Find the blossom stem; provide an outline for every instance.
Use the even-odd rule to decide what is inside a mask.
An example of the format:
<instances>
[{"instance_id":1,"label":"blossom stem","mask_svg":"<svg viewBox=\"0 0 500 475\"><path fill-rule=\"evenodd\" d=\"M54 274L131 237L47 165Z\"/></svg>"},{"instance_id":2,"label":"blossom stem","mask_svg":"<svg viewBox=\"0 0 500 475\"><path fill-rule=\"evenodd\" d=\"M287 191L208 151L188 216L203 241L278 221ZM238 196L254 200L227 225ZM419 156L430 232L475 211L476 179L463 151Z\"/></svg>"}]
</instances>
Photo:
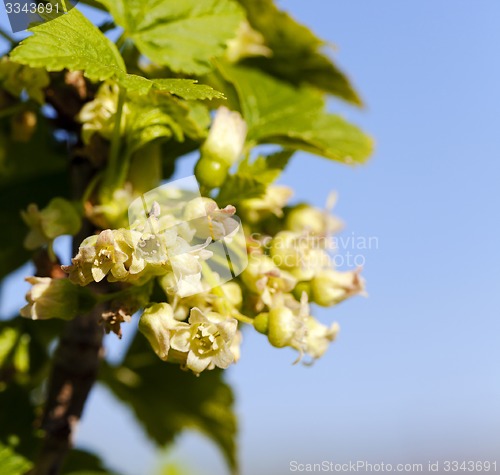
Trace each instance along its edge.
<instances>
[{"instance_id":1,"label":"blossom stem","mask_svg":"<svg viewBox=\"0 0 500 475\"><path fill-rule=\"evenodd\" d=\"M139 293L143 291L143 287L139 286L134 286L116 292L103 294L98 294L94 296L98 304L109 302L113 300L120 299L124 297L129 297L135 293Z\"/></svg>"},{"instance_id":2,"label":"blossom stem","mask_svg":"<svg viewBox=\"0 0 500 475\"><path fill-rule=\"evenodd\" d=\"M111 146L102 189L102 194L104 198L110 199L112 196L116 188L121 184L116 181L121 177L118 172L120 167L119 158L121 143L121 126L124 106L126 98L126 90L120 86L114 128L111 142Z\"/></svg>"},{"instance_id":3,"label":"blossom stem","mask_svg":"<svg viewBox=\"0 0 500 475\"><path fill-rule=\"evenodd\" d=\"M231 312L231 316L242 323L248 324L253 326L254 324L254 319L249 317L247 317L236 310L234 310Z\"/></svg>"},{"instance_id":4,"label":"blossom stem","mask_svg":"<svg viewBox=\"0 0 500 475\"><path fill-rule=\"evenodd\" d=\"M218 282L214 272L210 268L206 262L202 262L203 273L209 284L212 288L212 292L222 299L225 312L229 315L242 323L248 324L253 326L253 319L242 314L228 304L226 296L223 291Z\"/></svg>"},{"instance_id":5,"label":"blossom stem","mask_svg":"<svg viewBox=\"0 0 500 475\"><path fill-rule=\"evenodd\" d=\"M92 179L86 188L81 200L83 206L85 206L85 204L91 197L98 183L102 178L102 172L98 172Z\"/></svg>"}]
</instances>

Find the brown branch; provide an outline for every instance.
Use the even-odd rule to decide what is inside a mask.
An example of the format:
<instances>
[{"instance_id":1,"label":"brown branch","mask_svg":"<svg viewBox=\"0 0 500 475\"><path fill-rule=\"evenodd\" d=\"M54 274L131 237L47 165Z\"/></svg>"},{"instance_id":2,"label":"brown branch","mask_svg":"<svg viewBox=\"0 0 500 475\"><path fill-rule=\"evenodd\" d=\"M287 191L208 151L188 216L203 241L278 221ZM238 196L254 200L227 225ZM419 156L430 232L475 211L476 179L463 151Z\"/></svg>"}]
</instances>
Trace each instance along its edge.
<instances>
[{"instance_id":1,"label":"brown branch","mask_svg":"<svg viewBox=\"0 0 500 475\"><path fill-rule=\"evenodd\" d=\"M41 449L32 475L55 475L59 474L67 454L72 447L75 429L82 415L87 398L97 378L102 352L103 327L100 323L102 313L108 310L107 304L96 306L90 313L79 315L67 324L61 336L58 347L54 355L52 371L49 379L47 399L41 426L45 433ZM71 171L73 188L76 197L82 196L95 171L89 161L76 158L73 162ZM96 231L90 222L85 221L81 232L75 237L73 245L73 254L75 254L79 244L86 237ZM96 285L95 292L108 292L107 286Z\"/></svg>"},{"instance_id":2,"label":"brown branch","mask_svg":"<svg viewBox=\"0 0 500 475\"><path fill-rule=\"evenodd\" d=\"M102 306L98 306L91 313L78 316L67 325L59 343L58 349L55 354L52 372L49 382L49 387L46 406L42 424L45 435L40 455L33 473L37 475L57 475L60 471L65 458L73 443L73 437L76 426L80 419L89 393L97 378L102 352L103 329L99 322L101 313L105 310Z\"/></svg>"}]
</instances>

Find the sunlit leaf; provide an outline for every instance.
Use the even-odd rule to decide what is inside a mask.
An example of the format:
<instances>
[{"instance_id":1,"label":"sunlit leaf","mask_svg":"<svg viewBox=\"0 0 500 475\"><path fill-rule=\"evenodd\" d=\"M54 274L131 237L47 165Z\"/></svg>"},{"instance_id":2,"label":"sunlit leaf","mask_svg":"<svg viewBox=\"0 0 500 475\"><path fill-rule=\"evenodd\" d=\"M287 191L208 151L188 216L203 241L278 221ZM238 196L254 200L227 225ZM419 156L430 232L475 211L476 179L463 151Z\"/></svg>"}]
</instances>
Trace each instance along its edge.
<instances>
[{"instance_id":1,"label":"sunlit leaf","mask_svg":"<svg viewBox=\"0 0 500 475\"><path fill-rule=\"evenodd\" d=\"M32 463L23 457L17 454L10 448L6 446L0 444L0 466L3 473L10 475L23 475L32 468Z\"/></svg>"},{"instance_id":2,"label":"sunlit leaf","mask_svg":"<svg viewBox=\"0 0 500 475\"><path fill-rule=\"evenodd\" d=\"M190 373L180 370L179 366L163 362L152 352L147 341L142 335L138 334L125 358L123 364L117 367L105 367L102 372L103 381L119 399L128 404L147 433L157 444L164 445L170 442L184 429L193 429L201 431L210 438L219 446L232 469L235 470L237 465L235 440L236 434L236 418L233 411L233 395L230 387L222 381L222 373L218 371L207 371L197 377Z\"/></svg>"},{"instance_id":3,"label":"sunlit leaf","mask_svg":"<svg viewBox=\"0 0 500 475\"><path fill-rule=\"evenodd\" d=\"M123 27L127 35L133 39L140 52L156 63L169 67L173 71L200 75L211 69L211 59L220 56L225 50L227 41L234 37L238 27L244 16L241 7L232 0L184 0L180 3L167 0L157 0L153 2L145 2L141 0L100 0L109 9L117 24Z\"/></svg>"},{"instance_id":4,"label":"sunlit leaf","mask_svg":"<svg viewBox=\"0 0 500 475\"><path fill-rule=\"evenodd\" d=\"M248 126L248 139L260 143L276 143L292 149L299 149L348 164L362 163L368 158L372 150L372 142L360 129L336 115L325 113L323 97L316 91L305 87L298 88L279 80L256 69L219 63L219 69L228 81L234 85L238 93L242 111Z\"/></svg>"},{"instance_id":5,"label":"sunlit leaf","mask_svg":"<svg viewBox=\"0 0 500 475\"><path fill-rule=\"evenodd\" d=\"M266 187L264 183L250 174L238 173L233 175L229 175L225 180L219 191L216 199L220 206L224 206L230 204L236 204L242 200L260 197L265 193Z\"/></svg>"},{"instance_id":6,"label":"sunlit leaf","mask_svg":"<svg viewBox=\"0 0 500 475\"><path fill-rule=\"evenodd\" d=\"M49 71L59 71L66 68L70 70L82 70L87 77L92 80L103 80L111 78L125 71L125 65L119 51L113 43L77 9L72 9L70 12L50 21L36 26L29 30L34 34L22 41L18 47L13 50L10 56L13 61L33 67L42 67Z\"/></svg>"},{"instance_id":7,"label":"sunlit leaf","mask_svg":"<svg viewBox=\"0 0 500 475\"><path fill-rule=\"evenodd\" d=\"M327 45L310 30L296 21L287 13L279 10L272 0L237 0L245 7L251 26L263 34L267 46L271 48L273 54L269 58L261 57L249 59L247 63L256 66L281 78L296 84L307 83L312 85L352 103L360 105L361 100L345 75L328 56L321 52Z\"/></svg>"}]
</instances>

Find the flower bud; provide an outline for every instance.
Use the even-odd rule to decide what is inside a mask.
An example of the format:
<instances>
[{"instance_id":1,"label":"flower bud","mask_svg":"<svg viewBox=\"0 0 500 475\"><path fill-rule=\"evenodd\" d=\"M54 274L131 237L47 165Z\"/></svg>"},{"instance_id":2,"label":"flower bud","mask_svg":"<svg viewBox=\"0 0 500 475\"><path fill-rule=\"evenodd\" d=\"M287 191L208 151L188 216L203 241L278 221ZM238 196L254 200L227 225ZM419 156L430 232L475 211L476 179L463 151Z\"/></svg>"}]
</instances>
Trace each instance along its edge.
<instances>
[{"instance_id":1,"label":"flower bud","mask_svg":"<svg viewBox=\"0 0 500 475\"><path fill-rule=\"evenodd\" d=\"M245 122L239 113L235 111L231 111L225 107L221 107L217 111L207 139L201 148L202 156L225 164L229 167L235 163L241 156L246 139L247 127Z\"/></svg>"},{"instance_id":2,"label":"flower bud","mask_svg":"<svg viewBox=\"0 0 500 475\"><path fill-rule=\"evenodd\" d=\"M271 185L267 187L265 194L262 197L243 200L239 206L238 211L240 215L244 217L246 221L253 223L260 221L272 215L279 217L283 217L283 209L294 192L289 187L278 185Z\"/></svg>"},{"instance_id":3,"label":"flower bud","mask_svg":"<svg viewBox=\"0 0 500 475\"><path fill-rule=\"evenodd\" d=\"M85 144L89 145L92 135L96 132L108 140L111 139L114 130L117 110L119 91L119 87L115 84L107 83L103 83L100 87L94 100L86 103L81 110L77 118L83 125L82 130L82 139ZM130 115L130 108L125 104L122 113L120 127L122 135L125 131L128 116Z\"/></svg>"},{"instance_id":4,"label":"flower bud","mask_svg":"<svg viewBox=\"0 0 500 475\"><path fill-rule=\"evenodd\" d=\"M220 187L226 179L229 171L229 166L225 163L215 160L208 156L202 156L195 165L195 176L200 184L211 189Z\"/></svg>"},{"instance_id":5,"label":"flower bud","mask_svg":"<svg viewBox=\"0 0 500 475\"><path fill-rule=\"evenodd\" d=\"M21 316L35 320L42 320L54 318L69 320L75 317L79 309L79 299L80 289L66 279L53 279L46 277L29 277L25 280L33 285L26 295L26 299L29 303L19 311Z\"/></svg>"},{"instance_id":6,"label":"flower bud","mask_svg":"<svg viewBox=\"0 0 500 475\"><path fill-rule=\"evenodd\" d=\"M300 204L289 211L285 221L285 227L290 230L296 232L309 232L313 234L325 234L338 232L342 227L342 222L330 214L326 211L304 204Z\"/></svg>"},{"instance_id":7,"label":"flower bud","mask_svg":"<svg viewBox=\"0 0 500 475\"><path fill-rule=\"evenodd\" d=\"M268 256L255 254L255 255L250 256L247 268L244 271L241 275L241 277L244 283L252 292L261 293L266 284L267 279L266 276L273 275L279 275L279 271L276 267L273 262Z\"/></svg>"},{"instance_id":8,"label":"flower bud","mask_svg":"<svg viewBox=\"0 0 500 475\"><path fill-rule=\"evenodd\" d=\"M41 212L35 204L30 204L26 211L20 212L25 223L30 227L30 231L24 242L25 247L30 250L36 249L41 246L49 243L59 236L68 234L73 235L79 231L81 224L80 216L72 203L62 198L53 198L47 206Z\"/></svg>"},{"instance_id":9,"label":"flower bud","mask_svg":"<svg viewBox=\"0 0 500 475\"><path fill-rule=\"evenodd\" d=\"M139 330L148 340L156 354L163 360L167 360L170 347L170 337L171 331L183 325L187 327L187 325L179 322L174 318L172 307L166 303L159 303L146 308L139 321Z\"/></svg>"},{"instance_id":10,"label":"flower bud","mask_svg":"<svg viewBox=\"0 0 500 475\"><path fill-rule=\"evenodd\" d=\"M293 294L296 299L296 300L300 301L304 292L306 293L309 302L310 299L311 301L311 283L307 281L301 281L303 282L298 282L297 284L293 290Z\"/></svg>"},{"instance_id":11,"label":"flower bud","mask_svg":"<svg viewBox=\"0 0 500 475\"><path fill-rule=\"evenodd\" d=\"M300 239L301 239L300 235L287 231L279 232L272 241L270 252L274 262L278 267L288 269L299 267L301 263Z\"/></svg>"},{"instance_id":12,"label":"flower bud","mask_svg":"<svg viewBox=\"0 0 500 475\"><path fill-rule=\"evenodd\" d=\"M268 335L269 342L274 346L280 348L291 345L296 337L301 328L301 321L295 316L291 310L285 307L277 307L270 310L269 314Z\"/></svg>"},{"instance_id":13,"label":"flower bud","mask_svg":"<svg viewBox=\"0 0 500 475\"><path fill-rule=\"evenodd\" d=\"M327 307L335 305L352 296L364 293L364 280L359 276L360 270L348 272L340 272L333 270L325 270L318 273L311 282L312 299L316 303L321 306Z\"/></svg>"},{"instance_id":14,"label":"flower bud","mask_svg":"<svg viewBox=\"0 0 500 475\"><path fill-rule=\"evenodd\" d=\"M255 328L258 332L263 334L267 334L269 329L269 313L264 312L257 315L254 319L253 323Z\"/></svg>"},{"instance_id":15,"label":"flower bud","mask_svg":"<svg viewBox=\"0 0 500 475\"><path fill-rule=\"evenodd\" d=\"M227 301L235 308L240 308L243 302L243 298L241 288L237 283L233 282L227 282L221 286L221 288Z\"/></svg>"},{"instance_id":16,"label":"flower bud","mask_svg":"<svg viewBox=\"0 0 500 475\"><path fill-rule=\"evenodd\" d=\"M247 21L243 21L238 28L236 37L228 42L228 47L226 53L226 58L231 62L235 63L242 59L249 57L261 56L268 57L272 55L272 51L264 44L264 38L262 34L253 29Z\"/></svg>"}]
</instances>

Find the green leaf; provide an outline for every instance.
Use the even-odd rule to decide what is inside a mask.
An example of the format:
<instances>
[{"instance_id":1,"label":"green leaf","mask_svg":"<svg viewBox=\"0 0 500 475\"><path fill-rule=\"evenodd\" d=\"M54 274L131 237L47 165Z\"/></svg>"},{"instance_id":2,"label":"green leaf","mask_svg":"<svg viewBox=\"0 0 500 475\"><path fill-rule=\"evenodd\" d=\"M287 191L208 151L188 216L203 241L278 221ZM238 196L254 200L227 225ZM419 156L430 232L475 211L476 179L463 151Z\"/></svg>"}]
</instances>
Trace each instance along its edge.
<instances>
[{"instance_id":1,"label":"green leaf","mask_svg":"<svg viewBox=\"0 0 500 475\"><path fill-rule=\"evenodd\" d=\"M216 200L221 207L229 204L233 205L243 200L260 197L265 193L266 189L265 184L249 174L238 173L228 176L221 187L217 196Z\"/></svg>"},{"instance_id":2,"label":"green leaf","mask_svg":"<svg viewBox=\"0 0 500 475\"><path fill-rule=\"evenodd\" d=\"M24 249L23 242L29 230L21 218L20 211L33 202L42 207L56 195L63 196L69 196L67 173L67 160L58 145L52 137L44 119L39 115L37 129L30 142L16 142L9 139L10 132L7 123L0 124L0 201L7 205L0 207L0 227L9 231L3 238L0 250L0 279L27 261L31 253ZM29 193L20 193L19 190L29 190Z\"/></svg>"},{"instance_id":3,"label":"green leaf","mask_svg":"<svg viewBox=\"0 0 500 475\"><path fill-rule=\"evenodd\" d=\"M34 456L37 449L37 440L34 430L35 418L36 420L35 408L31 396L31 388L14 383L0 386L0 407L9 409L0 411L0 448L3 445L11 445L13 441L18 441L16 448L17 453L30 458Z\"/></svg>"},{"instance_id":4,"label":"green leaf","mask_svg":"<svg viewBox=\"0 0 500 475\"><path fill-rule=\"evenodd\" d=\"M66 68L70 70L82 70L89 79L97 81L108 79L125 72L125 64L116 46L95 26L81 13L76 9L72 9L70 12L46 23L41 24L30 29L34 34L21 42L19 46L13 50L10 56L13 61L33 67L42 67L49 71L59 71Z\"/></svg>"},{"instance_id":5,"label":"green leaf","mask_svg":"<svg viewBox=\"0 0 500 475\"><path fill-rule=\"evenodd\" d=\"M296 84L307 83L326 91L356 105L361 105L361 100L345 75L321 50L325 46L325 42L320 39L311 31L277 8L272 0L237 0L245 7L249 21L253 28L261 32L265 39L266 44L274 52L270 58L258 57L247 60L247 64L256 66L278 77Z\"/></svg>"},{"instance_id":6,"label":"green leaf","mask_svg":"<svg viewBox=\"0 0 500 475\"><path fill-rule=\"evenodd\" d=\"M105 471L89 471L83 470L85 471L76 471L70 472L64 475L112 475L111 472Z\"/></svg>"},{"instance_id":7,"label":"green leaf","mask_svg":"<svg viewBox=\"0 0 500 475\"><path fill-rule=\"evenodd\" d=\"M33 67L40 67L52 71L59 71L63 69L76 70L82 70L89 79L97 81L115 78L132 93L147 94L152 90L160 92L173 94L188 100L200 100L224 97L222 94L205 85L197 85L195 80L185 79L158 79L152 80L132 74L126 74L126 68L122 57L114 44L103 34L81 13L73 8L70 12L51 21L34 27L29 30L35 34L21 42L19 46L13 50L10 57L13 61Z\"/></svg>"},{"instance_id":8,"label":"green leaf","mask_svg":"<svg viewBox=\"0 0 500 475\"><path fill-rule=\"evenodd\" d=\"M347 122L339 116L326 113L323 97L318 92L306 87L298 88L255 69L241 66L230 66L219 62L219 69L227 80L232 83L237 90L243 115L248 125L248 140L258 143L274 143L288 148L299 149L348 164L362 163L368 158L372 150L372 141L356 127Z\"/></svg>"},{"instance_id":9,"label":"green leaf","mask_svg":"<svg viewBox=\"0 0 500 475\"><path fill-rule=\"evenodd\" d=\"M3 473L10 475L23 475L34 466L32 463L23 457L15 453L11 448L4 445L0 444L0 466Z\"/></svg>"},{"instance_id":10,"label":"green leaf","mask_svg":"<svg viewBox=\"0 0 500 475\"><path fill-rule=\"evenodd\" d=\"M19 333L18 329L13 328L9 327L0 328L0 380L1 378L1 371L6 363L7 363L7 359L11 354L19 338Z\"/></svg>"},{"instance_id":11,"label":"green leaf","mask_svg":"<svg viewBox=\"0 0 500 475\"><path fill-rule=\"evenodd\" d=\"M92 453L73 448L70 452L64 464L62 472L63 475L117 475L115 472L110 470L105 467L99 457Z\"/></svg>"},{"instance_id":12,"label":"green leaf","mask_svg":"<svg viewBox=\"0 0 500 475\"><path fill-rule=\"evenodd\" d=\"M9 320L0 322L0 382L10 383L14 379L17 383L33 387L41 382L48 372L49 357L47 347L58 334L61 328L61 324L45 323L41 325L23 317L17 317Z\"/></svg>"},{"instance_id":13,"label":"green leaf","mask_svg":"<svg viewBox=\"0 0 500 475\"><path fill-rule=\"evenodd\" d=\"M127 74L119 79L120 84L127 89L129 93L134 93L142 95L148 94L152 92L173 94L183 99L190 100L201 100L217 98L224 98L223 94L206 85L198 85L196 80L188 79L150 79L140 76L131 74Z\"/></svg>"},{"instance_id":14,"label":"green leaf","mask_svg":"<svg viewBox=\"0 0 500 475\"><path fill-rule=\"evenodd\" d=\"M173 136L179 141L183 141L183 130L170 114L170 111L164 107L155 107L146 102L141 103L130 103L129 106L130 113L127 119L127 130L126 139L128 152L133 153L151 141L162 138L169 138Z\"/></svg>"},{"instance_id":15,"label":"green leaf","mask_svg":"<svg viewBox=\"0 0 500 475\"><path fill-rule=\"evenodd\" d=\"M186 136L196 141L202 141L206 136L210 118L208 110L202 103L187 101L182 101L170 96L157 96L153 94L148 97L142 96L132 97L127 105L129 112L127 119L126 137L128 152L132 153L153 140L174 138L177 142L184 142Z\"/></svg>"},{"instance_id":16,"label":"green leaf","mask_svg":"<svg viewBox=\"0 0 500 475\"><path fill-rule=\"evenodd\" d=\"M48 378L51 361L48 351L51 343L61 332L63 323L59 321L36 322L20 317L0 322L1 345L7 342L10 347L7 357L0 363L0 425L0 443L11 445L16 440L16 452L30 459L34 457L38 449L38 433L35 422L39 413L36 400L40 401L40 385ZM11 333L10 342L6 341L5 335ZM14 345L11 337L16 334ZM0 462L0 474L4 472Z\"/></svg>"},{"instance_id":17,"label":"green leaf","mask_svg":"<svg viewBox=\"0 0 500 475\"><path fill-rule=\"evenodd\" d=\"M252 162L250 162L250 158L248 157L240 163L238 170L238 174L243 174L250 175L263 184L270 184L276 180L285 168L294 152L289 150L284 150L267 156L259 156Z\"/></svg>"},{"instance_id":18,"label":"green leaf","mask_svg":"<svg viewBox=\"0 0 500 475\"><path fill-rule=\"evenodd\" d=\"M227 41L234 37L238 27L244 16L241 7L232 0L185 0L181 1L157 0L148 3L141 0L100 0L106 6L114 17L116 23L124 28L126 35L132 38L140 52L157 64L167 66L173 71L200 75L212 69L211 58L220 56L225 50Z\"/></svg>"},{"instance_id":19,"label":"green leaf","mask_svg":"<svg viewBox=\"0 0 500 475\"><path fill-rule=\"evenodd\" d=\"M50 84L50 79L45 69L39 68L33 68L10 61L7 57L3 57L0 62L0 81L4 89L14 96L19 97L25 89L28 95L42 105L45 101L43 90Z\"/></svg>"},{"instance_id":20,"label":"green leaf","mask_svg":"<svg viewBox=\"0 0 500 475\"><path fill-rule=\"evenodd\" d=\"M145 338L138 333L122 365L116 367L104 366L101 375L103 381L119 399L130 406L147 433L157 444L164 445L171 442L183 429L193 429L201 431L210 438L219 446L232 469L236 471L237 464L235 439L236 433L236 418L233 412L233 395L229 386L222 381L222 373L216 370L204 372L198 378L191 373L180 370L179 366L163 362L154 354Z\"/></svg>"},{"instance_id":21,"label":"green leaf","mask_svg":"<svg viewBox=\"0 0 500 475\"><path fill-rule=\"evenodd\" d=\"M9 121L0 122L0 188L4 186L17 185L18 189L26 180L38 178L43 180L43 177L66 169L68 163L64 148L53 139L46 119L38 114L36 129L29 142L11 140L12 129Z\"/></svg>"}]
</instances>

